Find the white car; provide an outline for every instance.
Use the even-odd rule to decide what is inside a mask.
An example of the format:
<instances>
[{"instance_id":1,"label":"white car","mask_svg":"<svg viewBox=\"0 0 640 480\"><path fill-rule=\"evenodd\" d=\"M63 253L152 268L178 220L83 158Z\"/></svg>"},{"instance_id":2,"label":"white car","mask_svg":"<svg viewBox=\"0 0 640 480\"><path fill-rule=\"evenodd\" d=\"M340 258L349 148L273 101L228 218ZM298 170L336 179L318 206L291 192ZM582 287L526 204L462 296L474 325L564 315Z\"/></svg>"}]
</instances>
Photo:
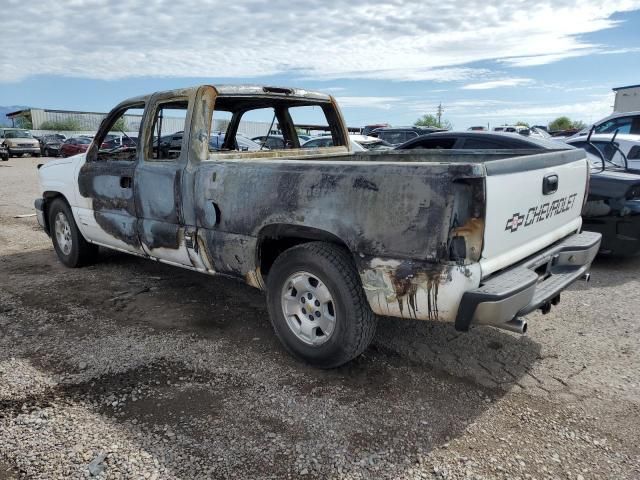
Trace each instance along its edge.
<instances>
[{"instance_id":1,"label":"white car","mask_svg":"<svg viewBox=\"0 0 640 480\"><path fill-rule=\"evenodd\" d=\"M373 150L383 150L392 148L390 144L379 138L370 136L353 134L349 136L352 151L358 152ZM320 148L333 146L333 141L331 135L325 135L312 138L302 144L300 148Z\"/></svg>"},{"instance_id":2,"label":"white car","mask_svg":"<svg viewBox=\"0 0 640 480\"><path fill-rule=\"evenodd\" d=\"M595 134L613 134L617 130L619 134L625 134L640 135L640 111L635 111L633 112L616 112L598 121L593 124ZM568 138L570 139L582 137L586 136L589 132L591 127L584 129Z\"/></svg>"},{"instance_id":3,"label":"white car","mask_svg":"<svg viewBox=\"0 0 640 480\"><path fill-rule=\"evenodd\" d=\"M528 127L521 125L501 125L503 126L498 126L493 128L494 133L495 132L516 133L520 134L522 132L527 131L530 129Z\"/></svg>"},{"instance_id":4,"label":"white car","mask_svg":"<svg viewBox=\"0 0 640 480\"><path fill-rule=\"evenodd\" d=\"M628 168L634 170L640 170L640 135L622 134L617 134L615 140L615 144L624 154L627 158ZM613 134L595 134L591 136L590 142L605 156L605 159L622 166L624 161L616 148L611 145ZM598 155L587 143L587 137L582 136L565 139L565 142L575 147L585 149L589 154Z\"/></svg>"}]
</instances>

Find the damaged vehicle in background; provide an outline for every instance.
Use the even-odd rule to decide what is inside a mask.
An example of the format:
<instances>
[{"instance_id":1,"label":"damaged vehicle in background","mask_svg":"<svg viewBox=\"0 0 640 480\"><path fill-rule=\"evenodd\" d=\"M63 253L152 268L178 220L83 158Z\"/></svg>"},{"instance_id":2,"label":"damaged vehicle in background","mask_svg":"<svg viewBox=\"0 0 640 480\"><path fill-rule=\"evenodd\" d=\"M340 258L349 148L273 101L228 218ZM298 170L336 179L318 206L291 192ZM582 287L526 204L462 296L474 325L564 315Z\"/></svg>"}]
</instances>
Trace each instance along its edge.
<instances>
[{"instance_id":1,"label":"damaged vehicle in background","mask_svg":"<svg viewBox=\"0 0 640 480\"><path fill-rule=\"evenodd\" d=\"M588 200L582 212L585 228L602 234L601 252L613 256L626 257L640 254L640 145L632 139L639 137L631 135L597 135L589 134L585 137L576 137L566 141L572 146L584 149L588 154L592 164L592 170Z\"/></svg>"},{"instance_id":2,"label":"damaged vehicle in background","mask_svg":"<svg viewBox=\"0 0 640 480\"><path fill-rule=\"evenodd\" d=\"M15 128L0 128L0 141L5 147L9 157L15 156L19 157L25 154L38 157L41 156L40 145L37 139L34 138L31 133L27 130Z\"/></svg>"},{"instance_id":3,"label":"damaged vehicle in background","mask_svg":"<svg viewBox=\"0 0 640 480\"><path fill-rule=\"evenodd\" d=\"M42 156L52 157L56 157L60 155L60 151L63 141L67 138L61 135L54 134L50 135L45 135L39 138L39 143Z\"/></svg>"},{"instance_id":4,"label":"damaged vehicle in background","mask_svg":"<svg viewBox=\"0 0 640 480\"><path fill-rule=\"evenodd\" d=\"M79 136L77 137L73 137L68 139L63 142L60 148L60 153L62 157L68 157L82 153L86 151L92 142L92 138L83 136Z\"/></svg>"},{"instance_id":5,"label":"damaged vehicle in background","mask_svg":"<svg viewBox=\"0 0 640 480\"><path fill-rule=\"evenodd\" d=\"M136 97L119 104L107 115L86 154L41 165L38 174L42 192L35 203L38 221L50 236L61 263L73 268L95 261L99 245L204 273L230 276L265 291L269 317L278 338L291 354L323 369L341 365L362 353L373 339L378 316L450 322L462 332L479 323L522 333L528 329L522 316L539 309L545 312L560 301L560 292L577 279L586 277L600 243L600 234L582 231L580 212L586 192L589 167L584 151L563 146L563 150L454 151L400 150L352 152L347 129L334 97L320 93L279 87L206 85ZM237 150L236 135L245 114L260 110L279 124L287 149L254 151ZM110 152L98 148L114 124L130 110L143 111L137 148ZM314 123L332 134L333 147L302 149L296 132L313 113ZM167 156L152 144L164 135L161 118L185 118L180 149ZM220 151L209 150L213 118L231 116Z\"/></svg>"}]
</instances>

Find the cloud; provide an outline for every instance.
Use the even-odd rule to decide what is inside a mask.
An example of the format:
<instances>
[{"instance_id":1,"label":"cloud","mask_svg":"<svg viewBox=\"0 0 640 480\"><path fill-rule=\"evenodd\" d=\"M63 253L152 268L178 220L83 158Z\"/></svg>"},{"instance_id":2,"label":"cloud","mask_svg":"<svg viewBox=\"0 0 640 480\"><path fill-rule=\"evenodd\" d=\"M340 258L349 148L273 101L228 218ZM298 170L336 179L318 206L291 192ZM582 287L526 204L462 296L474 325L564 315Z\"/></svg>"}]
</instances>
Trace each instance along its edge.
<instances>
[{"instance_id":1,"label":"cloud","mask_svg":"<svg viewBox=\"0 0 640 480\"><path fill-rule=\"evenodd\" d=\"M563 115L589 122L595 121L611 113L613 102L613 92L594 97L593 101L559 104L552 104L505 102L498 104L493 108L484 108L476 110L468 110L464 116L468 118L484 118L502 122L514 122L518 120L530 121L543 120L550 120L556 117Z\"/></svg>"},{"instance_id":2,"label":"cloud","mask_svg":"<svg viewBox=\"0 0 640 480\"><path fill-rule=\"evenodd\" d=\"M506 78L504 79L494 80L464 85L461 89L472 90L485 90L497 88L518 86L534 84L534 80L527 78Z\"/></svg>"},{"instance_id":3,"label":"cloud","mask_svg":"<svg viewBox=\"0 0 640 480\"><path fill-rule=\"evenodd\" d=\"M369 96L344 96L336 98L339 104L343 108L355 107L358 108L371 108L388 110L392 108L393 105L403 100L402 97Z\"/></svg>"},{"instance_id":4,"label":"cloud","mask_svg":"<svg viewBox=\"0 0 640 480\"><path fill-rule=\"evenodd\" d=\"M484 0L454 0L447 2L432 0L395 0L382 4L367 1L311 0L304 2L248 0L187 0L178 3L161 0L130 2L123 0L74 0L57 9L44 0L5 0L4 10L12 12L3 18L3 47L0 51L0 81L17 81L33 75L56 75L103 79L134 77L169 77L250 78L286 73L309 78L378 78L392 80L417 80L468 81L482 76L482 70L463 66L484 60L511 59L512 63L555 61L561 55L583 55L592 47L581 40L583 34L613 27L618 23L610 18L615 13L640 8L640 0L624 0L603 3L599 0L542 0L533 5L527 0L511 0L507 9L501 4Z\"/></svg>"}]
</instances>

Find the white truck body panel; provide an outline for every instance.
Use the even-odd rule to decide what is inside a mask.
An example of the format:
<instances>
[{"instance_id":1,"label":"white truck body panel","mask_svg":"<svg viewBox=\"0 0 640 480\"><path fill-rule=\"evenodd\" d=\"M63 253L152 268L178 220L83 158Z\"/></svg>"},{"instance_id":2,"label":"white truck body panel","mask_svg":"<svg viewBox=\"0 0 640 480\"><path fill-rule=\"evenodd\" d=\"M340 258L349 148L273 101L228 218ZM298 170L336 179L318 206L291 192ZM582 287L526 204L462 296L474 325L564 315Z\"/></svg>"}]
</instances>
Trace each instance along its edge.
<instances>
[{"instance_id":1,"label":"white truck body panel","mask_svg":"<svg viewBox=\"0 0 640 480\"><path fill-rule=\"evenodd\" d=\"M589 174L586 160L582 160L552 167L500 175L489 175L486 179L486 195L487 199L484 242L481 263L483 277L512 264L547 246L572 232L579 230L581 223L580 215L585 193L585 185ZM545 195L542 190L545 177L558 176L557 190L553 193Z\"/></svg>"}]
</instances>

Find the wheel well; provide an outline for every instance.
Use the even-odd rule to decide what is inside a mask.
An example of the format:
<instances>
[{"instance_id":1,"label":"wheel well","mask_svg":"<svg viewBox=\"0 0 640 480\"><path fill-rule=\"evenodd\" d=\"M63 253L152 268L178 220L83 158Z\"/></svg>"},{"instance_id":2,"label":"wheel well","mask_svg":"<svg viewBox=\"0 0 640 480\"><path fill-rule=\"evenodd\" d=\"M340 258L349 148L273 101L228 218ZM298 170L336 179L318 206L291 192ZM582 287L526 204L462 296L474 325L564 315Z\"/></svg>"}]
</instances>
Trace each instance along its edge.
<instances>
[{"instance_id":1,"label":"wheel well","mask_svg":"<svg viewBox=\"0 0 640 480\"><path fill-rule=\"evenodd\" d=\"M321 241L338 245L349 251L347 245L338 237L332 233L310 227L304 227L293 225L271 225L263 229L260 233L258 238L257 253L257 264L263 277L267 276L271 267L279 255L285 251L295 246L305 243L316 241Z\"/></svg>"},{"instance_id":2,"label":"wheel well","mask_svg":"<svg viewBox=\"0 0 640 480\"><path fill-rule=\"evenodd\" d=\"M60 198L64 200L68 204L69 204L67 200L64 195L59 192L53 191L45 191L43 194L43 198L45 201L43 207L44 220L47 232L50 233L49 216L49 209L51 204L55 199Z\"/></svg>"}]
</instances>

